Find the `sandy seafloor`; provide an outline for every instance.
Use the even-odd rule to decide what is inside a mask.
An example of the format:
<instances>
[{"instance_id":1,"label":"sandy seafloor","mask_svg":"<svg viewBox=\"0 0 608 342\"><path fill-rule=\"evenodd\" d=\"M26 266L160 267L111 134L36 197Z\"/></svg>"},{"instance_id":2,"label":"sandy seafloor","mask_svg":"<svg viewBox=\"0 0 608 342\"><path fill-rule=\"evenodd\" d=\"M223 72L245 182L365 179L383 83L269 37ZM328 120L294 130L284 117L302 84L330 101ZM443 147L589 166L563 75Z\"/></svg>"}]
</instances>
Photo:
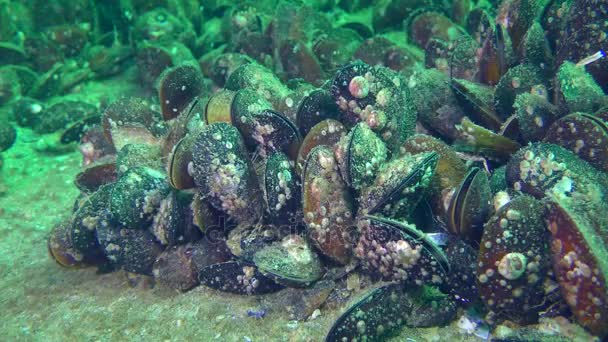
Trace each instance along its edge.
<instances>
[{"instance_id":1,"label":"sandy seafloor","mask_svg":"<svg viewBox=\"0 0 608 342\"><path fill-rule=\"evenodd\" d=\"M46 237L54 224L69 217L78 190L73 184L73 178L80 171L81 157L75 146L55 148L56 135L39 136L26 129L19 129L17 143L5 153L0 182L0 341L115 341L129 340L164 341L322 341L339 312L321 310L321 315L311 320L301 322L291 321L279 310L269 311L264 318L259 319L247 316L247 310L258 308L259 298L226 294L200 286L184 294L158 286L153 288L131 287L123 272L97 275L95 268L79 269L66 269L57 265L47 254ZM480 339L459 329L455 320L449 327L421 329L404 328L391 341L459 341ZM109 81L103 86L93 83L84 85L75 96L97 101L103 96L134 93L133 89L119 81ZM588 337L577 326L551 321L532 330L550 332L545 337L552 341L551 330L559 330L585 341Z\"/></svg>"}]
</instances>

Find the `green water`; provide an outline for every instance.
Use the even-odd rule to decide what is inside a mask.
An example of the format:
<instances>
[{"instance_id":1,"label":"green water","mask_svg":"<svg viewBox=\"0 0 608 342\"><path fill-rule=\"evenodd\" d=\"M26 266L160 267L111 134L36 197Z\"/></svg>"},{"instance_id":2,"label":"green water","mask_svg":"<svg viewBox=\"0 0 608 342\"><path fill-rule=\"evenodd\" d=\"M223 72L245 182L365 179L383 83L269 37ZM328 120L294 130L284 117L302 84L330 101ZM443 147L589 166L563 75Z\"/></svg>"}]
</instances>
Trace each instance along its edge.
<instances>
[{"instance_id":1,"label":"green water","mask_svg":"<svg viewBox=\"0 0 608 342\"><path fill-rule=\"evenodd\" d=\"M608 0L266 0L262 1L126 0L0 0L0 339L7 341L345 341L603 340L608 337L608 221L604 216L608 191Z\"/></svg>"}]
</instances>

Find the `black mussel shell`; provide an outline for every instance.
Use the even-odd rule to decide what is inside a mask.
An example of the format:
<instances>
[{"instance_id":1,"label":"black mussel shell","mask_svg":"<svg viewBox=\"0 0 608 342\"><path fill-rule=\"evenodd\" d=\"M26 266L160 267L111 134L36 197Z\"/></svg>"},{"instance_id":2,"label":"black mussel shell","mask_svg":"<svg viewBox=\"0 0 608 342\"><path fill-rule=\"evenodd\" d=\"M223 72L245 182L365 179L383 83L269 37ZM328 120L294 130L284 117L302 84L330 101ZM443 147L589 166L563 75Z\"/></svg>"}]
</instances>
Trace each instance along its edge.
<instances>
[{"instance_id":1,"label":"black mussel shell","mask_svg":"<svg viewBox=\"0 0 608 342\"><path fill-rule=\"evenodd\" d=\"M233 261L229 261L208 266L202 269L199 274L199 280L202 285L221 291L244 295L256 295L275 292L283 288L283 286L278 284L258 271L255 266Z\"/></svg>"}]
</instances>

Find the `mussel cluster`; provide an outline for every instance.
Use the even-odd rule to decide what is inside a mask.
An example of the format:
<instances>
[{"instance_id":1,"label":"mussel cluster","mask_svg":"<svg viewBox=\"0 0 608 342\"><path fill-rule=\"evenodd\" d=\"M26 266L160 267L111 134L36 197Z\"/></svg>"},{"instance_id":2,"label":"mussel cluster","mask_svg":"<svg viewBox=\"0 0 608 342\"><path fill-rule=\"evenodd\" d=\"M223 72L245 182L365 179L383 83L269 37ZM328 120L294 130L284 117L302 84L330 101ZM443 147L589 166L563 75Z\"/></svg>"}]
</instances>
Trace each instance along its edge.
<instances>
[{"instance_id":1,"label":"mussel cluster","mask_svg":"<svg viewBox=\"0 0 608 342\"><path fill-rule=\"evenodd\" d=\"M118 270L150 276L165 285L185 292L200 284L222 291L255 296L294 287L307 290L330 281L333 287L317 305L346 308L327 334L327 341L377 340L404 325L421 327L446 324L455 319L459 308L481 307L488 323L534 324L540 317L571 316L594 335L608 337L608 220L606 216L608 188L608 62L604 57L608 2L589 0L565 1L504 0L497 9L465 0L454 1L447 7L434 0L392 0L370 8L368 1L341 1L335 12L323 12L334 2L316 1L309 4L285 0L231 4L213 0L201 12L188 1L138 3L112 17L114 8L101 6L98 27L102 31L124 19L131 30L114 32L113 43L103 39L89 49L89 67L104 76L134 63L144 89L155 96L119 98L99 111L81 108L78 120L63 133L63 142L79 141L85 168L75 179L80 192L71 219L54 227L47 246L54 259L63 266L97 265L104 270ZM63 44L63 57L76 55L77 44ZM32 109L31 99L21 98L15 108Z\"/></svg>"}]
</instances>

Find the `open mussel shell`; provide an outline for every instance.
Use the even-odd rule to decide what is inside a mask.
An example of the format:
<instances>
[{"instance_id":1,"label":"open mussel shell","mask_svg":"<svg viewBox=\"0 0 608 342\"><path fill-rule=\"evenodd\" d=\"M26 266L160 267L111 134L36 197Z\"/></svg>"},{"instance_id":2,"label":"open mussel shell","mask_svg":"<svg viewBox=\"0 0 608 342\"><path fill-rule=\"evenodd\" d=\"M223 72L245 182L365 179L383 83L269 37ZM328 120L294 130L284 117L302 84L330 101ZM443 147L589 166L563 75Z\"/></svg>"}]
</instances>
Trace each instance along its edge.
<instances>
[{"instance_id":1,"label":"open mussel shell","mask_svg":"<svg viewBox=\"0 0 608 342\"><path fill-rule=\"evenodd\" d=\"M322 145L333 147L341 138L341 137L347 133L346 129L342 123L336 120L331 119L327 119L320 122L313 127L305 137L303 140L299 150L295 165L297 174L301 174L305 167L306 161L310 152L317 146Z\"/></svg>"},{"instance_id":2,"label":"open mussel shell","mask_svg":"<svg viewBox=\"0 0 608 342\"><path fill-rule=\"evenodd\" d=\"M450 84L457 99L467 114L474 121L491 130L496 131L500 129L502 122L494 110L494 93L492 88L484 85L478 84L466 80L451 78Z\"/></svg>"},{"instance_id":3,"label":"open mussel shell","mask_svg":"<svg viewBox=\"0 0 608 342\"><path fill-rule=\"evenodd\" d=\"M231 116L233 101L237 92L225 89L222 89L211 96L208 101L205 108L205 123L210 124L217 122L223 122L232 123L232 114Z\"/></svg>"},{"instance_id":4,"label":"open mussel shell","mask_svg":"<svg viewBox=\"0 0 608 342\"><path fill-rule=\"evenodd\" d=\"M171 191L161 202L157 213L154 217L151 228L152 232L158 241L164 245L172 245L183 244L199 240L202 236L201 232L194 223L191 205L193 199L193 195L185 192Z\"/></svg>"},{"instance_id":5,"label":"open mussel shell","mask_svg":"<svg viewBox=\"0 0 608 342\"><path fill-rule=\"evenodd\" d=\"M369 290L341 315L332 326L324 341L329 342L352 341L366 340L375 341L399 328L405 321L406 316L409 314L409 303L401 301L404 291L402 284L388 284L380 287Z\"/></svg>"},{"instance_id":6,"label":"open mussel shell","mask_svg":"<svg viewBox=\"0 0 608 342\"><path fill-rule=\"evenodd\" d=\"M482 227L490 211L492 195L487 175L484 171L474 166L469 172L453 195L448 210L447 226L450 232L459 236L476 241L481 237Z\"/></svg>"},{"instance_id":7,"label":"open mussel shell","mask_svg":"<svg viewBox=\"0 0 608 342\"><path fill-rule=\"evenodd\" d=\"M197 65L190 63L186 63L165 70L159 77L158 91L161 110L164 120L170 120L176 118L183 110L187 108L191 101L206 90L205 84L202 73Z\"/></svg>"},{"instance_id":8,"label":"open mussel shell","mask_svg":"<svg viewBox=\"0 0 608 342\"><path fill-rule=\"evenodd\" d=\"M157 258L161 253L163 249L161 245L157 242L152 234L146 230L132 229L127 229L114 225L109 222L106 222L99 225L96 230L98 240L107 258L112 265L129 272L146 275L153 275L153 265Z\"/></svg>"},{"instance_id":9,"label":"open mussel shell","mask_svg":"<svg viewBox=\"0 0 608 342\"><path fill-rule=\"evenodd\" d=\"M84 170L77 174L74 182L78 189L84 192L91 193L97 191L101 186L115 182L118 177L115 159L111 156L109 156L96 161L92 164L86 166Z\"/></svg>"},{"instance_id":10,"label":"open mussel shell","mask_svg":"<svg viewBox=\"0 0 608 342\"><path fill-rule=\"evenodd\" d=\"M316 247L325 255L342 264L346 264L350 260L352 245L352 234L349 230L352 226L354 214L353 200L349 190L339 174L338 167L332 151L328 146L321 145L312 149L308 156L302 178L303 180L302 200L304 220L311 238Z\"/></svg>"},{"instance_id":11,"label":"open mussel shell","mask_svg":"<svg viewBox=\"0 0 608 342\"><path fill-rule=\"evenodd\" d=\"M360 259L365 270L374 276L386 280L404 282L418 285L427 284L439 284L443 282L446 274L450 272L450 264L445 254L437 244L428 235L417 229L414 225L404 222L377 216L367 215L359 219L360 236L355 249L355 255Z\"/></svg>"},{"instance_id":12,"label":"open mussel shell","mask_svg":"<svg viewBox=\"0 0 608 342\"><path fill-rule=\"evenodd\" d=\"M399 218L407 218L413 211L421 199L433 176L440 155L434 152L412 155L407 154L394 159L385 164L378 172L373 184L363 190L360 196L360 209L363 214L380 214L388 217Z\"/></svg>"},{"instance_id":13,"label":"open mussel shell","mask_svg":"<svg viewBox=\"0 0 608 342\"><path fill-rule=\"evenodd\" d=\"M102 124L106 138L113 143L117 150L130 143L144 143L155 144L165 132L166 128L163 124L161 114L151 109L151 104L142 99L134 98L122 98L110 104L105 110L102 116Z\"/></svg>"},{"instance_id":14,"label":"open mussel shell","mask_svg":"<svg viewBox=\"0 0 608 342\"><path fill-rule=\"evenodd\" d=\"M542 203L529 196L523 195L515 198L502 206L489 220L486 224L480 244L477 269L477 285L482 300L493 314L520 322L528 322L535 321L544 304L544 281L549 271L549 259L548 234L544 219L544 207Z\"/></svg>"},{"instance_id":15,"label":"open mussel shell","mask_svg":"<svg viewBox=\"0 0 608 342\"><path fill-rule=\"evenodd\" d=\"M265 247L254 254L253 261L261 273L277 282L286 286L297 287L308 286L319 279L323 275L321 261L316 253L304 238L298 235L289 235L281 241Z\"/></svg>"},{"instance_id":16,"label":"open mussel shell","mask_svg":"<svg viewBox=\"0 0 608 342\"><path fill-rule=\"evenodd\" d=\"M494 132L476 124L467 117L464 117L458 126L456 126L458 134L457 138L453 145L454 149L463 152L480 154L487 158L500 161L508 160L512 153L516 152L520 147L519 143L503 135Z\"/></svg>"},{"instance_id":17,"label":"open mussel shell","mask_svg":"<svg viewBox=\"0 0 608 342\"><path fill-rule=\"evenodd\" d=\"M174 188L179 190L195 188L195 183L191 173L192 163L192 150L195 138L195 134L189 134L184 137L174 146L173 150L169 156L167 167L167 169L169 184Z\"/></svg>"},{"instance_id":18,"label":"open mussel shell","mask_svg":"<svg viewBox=\"0 0 608 342\"><path fill-rule=\"evenodd\" d=\"M295 222L296 217L301 201L301 185L299 177L295 172L295 170L287 156L280 152L275 152L266 158L264 162L263 185L265 201L271 218L276 221L287 222Z\"/></svg>"},{"instance_id":19,"label":"open mussel shell","mask_svg":"<svg viewBox=\"0 0 608 342\"><path fill-rule=\"evenodd\" d=\"M608 172L608 123L597 116L583 113L573 113L560 119L550 126L543 141L549 143L559 145L573 152L582 159L587 161L600 170Z\"/></svg>"},{"instance_id":20,"label":"open mussel shell","mask_svg":"<svg viewBox=\"0 0 608 342\"><path fill-rule=\"evenodd\" d=\"M574 197L564 196L564 194L553 194L549 199L547 207L548 214L546 220L551 236L551 248L553 263L553 268L563 297L579 323L601 338L606 338L608 334L608 267L606 256L608 241L608 222L604 214L608 209L603 201L595 201L589 209L589 204Z\"/></svg>"},{"instance_id":21,"label":"open mussel shell","mask_svg":"<svg viewBox=\"0 0 608 342\"><path fill-rule=\"evenodd\" d=\"M123 229L143 230L148 224L152 222L153 216L161 200L166 196L169 191L169 187L166 181L164 174L159 171L145 167L135 167L128 170L112 185L111 196L109 204L109 209L113 219L121 225Z\"/></svg>"},{"instance_id":22,"label":"open mussel shell","mask_svg":"<svg viewBox=\"0 0 608 342\"><path fill-rule=\"evenodd\" d=\"M206 126L195 139L193 151L193 165L192 174L198 189L214 207L226 213L240 223L255 223L262 217L263 207L262 197L258 180L250 160L242 138L238 130L229 124L220 122Z\"/></svg>"},{"instance_id":23,"label":"open mussel shell","mask_svg":"<svg viewBox=\"0 0 608 342\"><path fill-rule=\"evenodd\" d=\"M275 292L283 288L283 286L276 283L272 280L261 273L255 266L235 261L229 261L208 266L202 269L199 274L199 280L202 285L221 291L245 295L256 295Z\"/></svg>"},{"instance_id":24,"label":"open mussel shell","mask_svg":"<svg viewBox=\"0 0 608 342\"><path fill-rule=\"evenodd\" d=\"M371 185L379 168L387 160L388 149L382 140L364 123L359 123L345 136L339 141L334 150L335 155L343 178L347 184L355 189L359 190L366 186Z\"/></svg>"}]
</instances>

